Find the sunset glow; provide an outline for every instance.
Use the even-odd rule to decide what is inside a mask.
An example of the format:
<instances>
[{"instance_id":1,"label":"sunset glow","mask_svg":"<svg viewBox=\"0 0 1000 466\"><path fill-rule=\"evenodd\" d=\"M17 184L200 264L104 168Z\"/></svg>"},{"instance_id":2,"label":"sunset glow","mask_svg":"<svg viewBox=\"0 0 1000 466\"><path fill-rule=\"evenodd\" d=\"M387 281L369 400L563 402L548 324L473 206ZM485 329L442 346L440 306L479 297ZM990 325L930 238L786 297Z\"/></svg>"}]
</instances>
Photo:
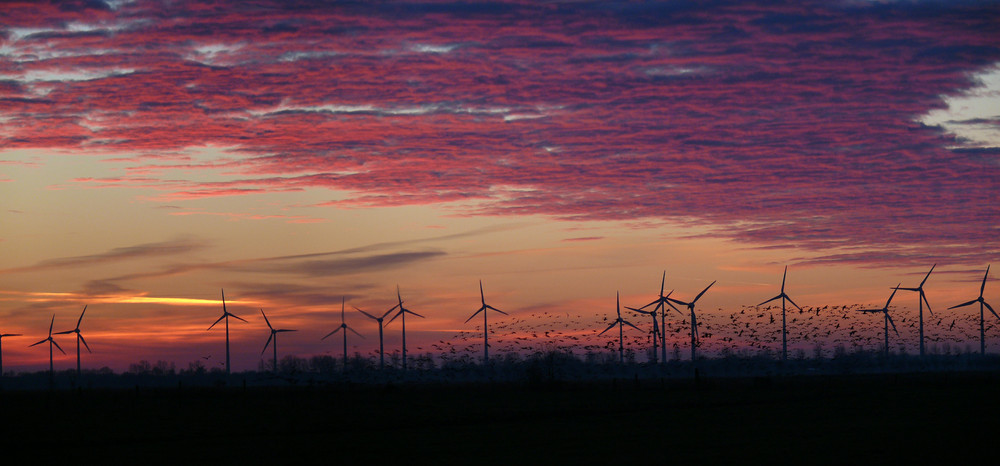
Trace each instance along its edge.
<instances>
[{"instance_id":1,"label":"sunset glow","mask_svg":"<svg viewBox=\"0 0 1000 466\"><path fill-rule=\"evenodd\" d=\"M134 1L2 3L0 12L0 332L22 334L2 341L4 370L47 370L47 350L27 346L43 338L54 314L56 331L70 329L88 305L81 329L94 352L83 356L83 367L122 370L138 360L219 363L225 351L221 330L206 330L222 313L222 289L228 310L249 322L230 321L234 370L257 369L268 333L261 308L275 326L299 331L281 335L282 354L340 356L339 342L319 339L340 325L341 298L346 299L347 323L367 338L350 337L350 351L374 358L378 348L377 325L353 308L381 315L398 301L427 318L406 318L408 354L481 356L481 320L463 323L480 306L479 280L488 303L511 315L490 314L491 355L511 351L610 351L608 334L596 337L615 317L615 292L626 306L638 307L656 298L662 275L677 299L689 299L717 279L698 305L704 355L779 348L772 308L752 306L778 293L783 267L788 265L787 291L806 311L790 313L790 347L799 351L881 345L882 317L854 312L859 307L883 306L894 285L914 286L937 264L925 287L935 317L925 316L930 348L979 349L978 310L946 308L974 298L990 263L985 298L1000 303L1000 99L1000 5L988 2L776 2L761 6L742 2L420 3ZM901 291L892 302L899 333L889 344L894 351L916 352L917 295ZM673 312L666 344L688 357L687 316ZM650 335L630 329L628 347L645 360ZM401 331L396 321L386 327L386 352L399 351ZM1000 351L1000 320L986 329L987 351ZM624 312L628 320L648 332L648 317ZM56 366L69 369L76 357L57 355Z\"/></svg>"}]
</instances>

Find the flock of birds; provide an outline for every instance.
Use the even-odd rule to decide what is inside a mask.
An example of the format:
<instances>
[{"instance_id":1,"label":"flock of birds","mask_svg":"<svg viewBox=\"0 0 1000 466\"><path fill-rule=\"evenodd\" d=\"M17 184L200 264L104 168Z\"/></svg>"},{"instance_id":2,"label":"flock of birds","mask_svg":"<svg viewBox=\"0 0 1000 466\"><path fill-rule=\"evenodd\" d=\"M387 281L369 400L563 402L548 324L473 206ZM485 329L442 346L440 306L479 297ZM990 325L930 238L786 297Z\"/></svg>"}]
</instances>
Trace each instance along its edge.
<instances>
[{"instance_id":1,"label":"flock of birds","mask_svg":"<svg viewBox=\"0 0 1000 466\"><path fill-rule=\"evenodd\" d=\"M890 325L896 336L899 349L904 347L898 328L918 332L920 355L925 355L925 342L940 343L950 352L950 342L961 343L980 339L981 351L985 355L985 332L996 325L991 319L987 327L985 309L1000 321L1000 317L983 296L989 271L987 266L978 298L949 307L953 309L979 304L980 316L969 314L947 318L934 314L923 288L934 269L933 265L918 286L907 288L897 284L883 307L871 309L855 305L799 307L785 291L786 266L779 295L752 306L746 306L734 312L697 313L696 303L715 283L710 284L689 302L674 298L672 291L664 294L665 272L658 297L642 307L625 307L639 319L652 318L646 331L622 315L620 299L613 320L606 313L598 323L608 325L599 333L592 318L583 314L543 312L512 316L488 304L480 281L481 305L465 322L482 314L483 324L427 346L416 346L417 351L434 352L442 359L469 358L482 351L484 363L488 363L490 346L499 352L516 354L582 350L587 353L618 351L619 361L624 361L626 347L633 358L637 350L644 351L649 362L668 361L667 348L672 347L673 359L680 359L680 350L686 344L690 344L691 358L695 361L697 348L725 355L771 352L780 343L782 360L788 358L788 341L798 346L800 356L804 345L811 345L818 357L824 350L823 345L865 347L880 345L878 332L872 332L870 324L856 319L858 312L879 314L883 317L882 348L888 355ZM385 367L384 326L399 319L402 333L402 369L407 369L405 315L424 317L406 308L397 287L397 304L381 315L374 315L355 307L358 312L379 323L379 367ZM91 351L79 328L87 310L85 305L74 329L53 333L54 315L47 336L29 347L49 343L50 375L53 371L53 347L65 354L52 335L75 334L77 345L77 373L81 370L80 345ZM899 327L892 316L890 306L898 291L918 292L919 316L897 316ZM341 323L322 340L341 332L345 367L348 359L348 332L362 336L346 323L346 302L342 300ZM277 336L295 329L276 329L261 309L270 332L261 354L272 348L274 371L278 368ZM207 330L224 321L226 330L226 373L230 372L229 318L247 321L227 311L224 291L222 293L223 313ZM486 315L491 312L509 316L490 326ZM618 338L601 342L597 339L618 326ZM979 322L979 336L971 330ZM922 312L925 304L929 313L927 320ZM0 334L0 338L16 336L20 334ZM0 375L2 371L2 349L0 345ZM639 332L624 333L626 326Z\"/></svg>"}]
</instances>

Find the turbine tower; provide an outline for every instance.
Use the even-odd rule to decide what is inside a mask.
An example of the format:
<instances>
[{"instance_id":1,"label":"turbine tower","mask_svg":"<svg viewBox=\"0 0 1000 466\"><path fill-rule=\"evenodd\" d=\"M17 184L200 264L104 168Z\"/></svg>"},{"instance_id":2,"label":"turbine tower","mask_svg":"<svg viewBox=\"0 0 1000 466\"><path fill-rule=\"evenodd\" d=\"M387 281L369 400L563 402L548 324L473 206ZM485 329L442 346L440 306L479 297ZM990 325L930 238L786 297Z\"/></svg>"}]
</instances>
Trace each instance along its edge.
<instances>
[{"instance_id":1,"label":"turbine tower","mask_svg":"<svg viewBox=\"0 0 1000 466\"><path fill-rule=\"evenodd\" d=\"M488 336L487 311L490 310L498 312L504 315L508 315L508 314L500 310L485 303L485 299L481 280L480 279L481 303L481 307L464 322L467 323L473 319L477 315L482 311L484 318L484 326L483 330L484 334L484 366L488 365L489 361L488 352Z\"/></svg>"},{"instance_id":2,"label":"turbine tower","mask_svg":"<svg viewBox=\"0 0 1000 466\"><path fill-rule=\"evenodd\" d=\"M384 367L384 350L383 327L383 320L400 305L397 304L387 311L380 317L376 317L356 307L355 309L378 323L379 333L379 341L380 349L379 348L380 363L379 367L381 371Z\"/></svg>"},{"instance_id":3,"label":"turbine tower","mask_svg":"<svg viewBox=\"0 0 1000 466\"><path fill-rule=\"evenodd\" d=\"M989 271L990 266L988 266L981 285L980 293L978 298L955 306L948 308L953 309L966 306L971 305L977 302L980 304L980 326L981 348L981 354L985 356L985 339L984 316L984 306L990 310L993 315L1000 319L1000 315L998 315L990 305L990 304L985 301L983 297L985 286Z\"/></svg>"},{"instance_id":4,"label":"turbine tower","mask_svg":"<svg viewBox=\"0 0 1000 466\"><path fill-rule=\"evenodd\" d=\"M5 337L21 336L21 334L0 334L0 377L3 377L2 354L2 339Z\"/></svg>"},{"instance_id":5,"label":"turbine tower","mask_svg":"<svg viewBox=\"0 0 1000 466\"><path fill-rule=\"evenodd\" d=\"M922 312L923 310L923 305L926 303L929 312L933 315L930 304L926 297L923 287L936 265L935 263L917 287L913 288L897 288L900 290L919 292L918 298L919 312L919 352L921 357L924 357L925 353L924 330L924 324Z\"/></svg>"},{"instance_id":6,"label":"turbine tower","mask_svg":"<svg viewBox=\"0 0 1000 466\"><path fill-rule=\"evenodd\" d=\"M247 323L247 321L227 311L225 301L224 290L222 290L223 315L206 330L211 330L216 324L225 319L226 339L226 374L231 375L230 362L230 350L229 327L229 317L232 317Z\"/></svg>"},{"instance_id":7,"label":"turbine tower","mask_svg":"<svg viewBox=\"0 0 1000 466\"><path fill-rule=\"evenodd\" d=\"M64 355L65 353L54 340L52 337L52 331L54 323L54 314L53 316L50 325L48 336L47 338L28 346L31 347L47 342L49 342L50 356L50 368L49 372L50 378L50 386L52 385L54 376L53 353L52 349L53 345L61 351Z\"/></svg>"},{"instance_id":8,"label":"turbine tower","mask_svg":"<svg viewBox=\"0 0 1000 466\"><path fill-rule=\"evenodd\" d=\"M782 306L782 360L787 361L787 342L786 319L786 300L791 303L802 312L802 308L795 303L785 292L785 285L787 273L787 266L785 266L782 281L780 294L759 304L758 307L781 298Z\"/></svg>"},{"instance_id":9,"label":"turbine tower","mask_svg":"<svg viewBox=\"0 0 1000 466\"><path fill-rule=\"evenodd\" d=\"M896 292L899 288L899 284L897 287L893 288L893 291L886 303L882 308L874 309L860 309L859 312L870 313L883 313L884 317L884 341L885 347L884 352L885 356L889 356L889 348L888 331L890 323L895 333L899 336L898 331L888 311L888 307Z\"/></svg>"},{"instance_id":10,"label":"turbine tower","mask_svg":"<svg viewBox=\"0 0 1000 466\"><path fill-rule=\"evenodd\" d=\"M321 339L322 340L336 333L342 329L344 329L343 340L343 359L344 369L346 372L348 363L347 340L347 330L349 330L362 338L365 338L353 329L346 325L345 320L345 308L346 298L342 297L342 324Z\"/></svg>"},{"instance_id":11,"label":"turbine tower","mask_svg":"<svg viewBox=\"0 0 1000 466\"><path fill-rule=\"evenodd\" d=\"M640 309L644 309L655 304L653 312L660 310L660 328L665 330L665 316L667 311L665 306L669 306L683 316L683 313L675 306L671 303L669 298L673 291L672 290L664 296L665 274L664 270L661 280L661 288L657 299L639 308ZM661 360L665 363L667 359L665 339L663 334L661 331L661 350L662 356ZM654 346L655 344L655 337L654 339Z\"/></svg>"},{"instance_id":12,"label":"turbine tower","mask_svg":"<svg viewBox=\"0 0 1000 466\"><path fill-rule=\"evenodd\" d=\"M600 336L617 325L619 326L619 347L620 363L624 364L623 341L623 328L625 324L640 331L642 330L622 318L620 310L620 298L618 292L616 292L616 306L617 318L604 330L597 335Z\"/></svg>"},{"instance_id":13,"label":"turbine tower","mask_svg":"<svg viewBox=\"0 0 1000 466\"><path fill-rule=\"evenodd\" d=\"M397 306L399 310L386 324L387 325L396 319L401 317L402 331L402 368L405 372L407 366L406 365L407 360L406 355L405 323L405 314L411 314L423 318L425 317L405 308L402 301L398 285L397 286L397 294L398 302Z\"/></svg>"},{"instance_id":14,"label":"turbine tower","mask_svg":"<svg viewBox=\"0 0 1000 466\"><path fill-rule=\"evenodd\" d=\"M274 342L272 346L273 350L273 371L276 375L278 371L277 346L277 334L280 333L297 331L294 329L274 329L269 322L263 310L261 308L261 312L270 331L269 337L261 353L262 356L273 339Z\"/></svg>"},{"instance_id":15,"label":"turbine tower","mask_svg":"<svg viewBox=\"0 0 1000 466\"><path fill-rule=\"evenodd\" d=\"M76 327L72 330L57 332L54 334L67 334L74 333L76 334L77 366L77 377L81 375L80 343L82 341L88 352L93 353L80 332L80 325L87 308L86 304L78 320Z\"/></svg>"},{"instance_id":16,"label":"turbine tower","mask_svg":"<svg viewBox=\"0 0 1000 466\"><path fill-rule=\"evenodd\" d=\"M695 311L695 304L716 281L714 281L703 290L690 302L686 302L671 298L666 298L675 303L686 306L689 309L691 321L691 349L692 363L695 363L696 352L696 348L698 340L697 323Z\"/></svg>"}]
</instances>

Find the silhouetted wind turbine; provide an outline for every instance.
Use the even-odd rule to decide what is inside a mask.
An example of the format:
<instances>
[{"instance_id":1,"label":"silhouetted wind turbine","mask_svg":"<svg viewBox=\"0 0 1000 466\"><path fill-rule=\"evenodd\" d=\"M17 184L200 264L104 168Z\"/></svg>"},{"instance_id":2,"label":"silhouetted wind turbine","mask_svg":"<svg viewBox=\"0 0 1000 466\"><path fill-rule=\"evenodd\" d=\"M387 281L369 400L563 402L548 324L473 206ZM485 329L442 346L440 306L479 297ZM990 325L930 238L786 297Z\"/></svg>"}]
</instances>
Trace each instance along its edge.
<instances>
[{"instance_id":1,"label":"silhouetted wind turbine","mask_svg":"<svg viewBox=\"0 0 1000 466\"><path fill-rule=\"evenodd\" d=\"M782 304L782 359L783 361L787 360L787 343L786 320L786 308L785 304L786 300L792 304L801 311L803 309L795 303L785 292L785 285L787 273L787 266L785 266L782 281L780 294L757 305L760 306L781 298Z\"/></svg>"},{"instance_id":2,"label":"silhouetted wind turbine","mask_svg":"<svg viewBox=\"0 0 1000 466\"><path fill-rule=\"evenodd\" d=\"M899 336L898 331L888 312L888 307L896 292L899 288L899 284L897 287L893 288L893 291L886 303L884 307L876 309L859 309L859 312L870 313L883 313L884 317L884 331L885 355L888 356L889 352L889 348L888 331L890 323L895 333Z\"/></svg>"},{"instance_id":3,"label":"silhouetted wind turbine","mask_svg":"<svg viewBox=\"0 0 1000 466\"><path fill-rule=\"evenodd\" d=\"M639 328L622 318L620 310L620 298L618 292L616 292L616 306L617 318L604 330L597 335L600 336L617 325L619 326L619 345L620 363L624 363L623 342L623 328L625 324L637 330L642 331Z\"/></svg>"},{"instance_id":4,"label":"silhouetted wind turbine","mask_svg":"<svg viewBox=\"0 0 1000 466\"><path fill-rule=\"evenodd\" d=\"M52 382L54 375L53 353L52 349L53 345L61 351L64 355L65 353L54 340L52 337L52 331L54 323L54 314L50 323L49 333L47 338L28 346L32 347L40 344L45 342L49 342L50 356L50 386Z\"/></svg>"},{"instance_id":5,"label":"silhouetted wind turbine","mask_svg":"<svg viewBox=\"0 0 1000 466\"><path fill-rule=\"evenodd\" d=\"M921 282L919 286L914 288L897 288L902 290L918 292L919 316L919 352L921 357L925 356L924 333L923 318L922 314L923 306L926 303L929 312L933 315L930 304L927 300L923 287L936 265L934 264Z\"/></svg>"},{"instance_id":6,"label":"silhouetted wind turbine","mask_svg":"<svg viewBox=\"0 0 1000 466\"><path fill-rule=\"evenodd\" d=\"M379 352L380 360L380 370L384 368L384 358L383 321L389 314L399 306L399 303L387 311L380 317L376 317L354 306L354 308L366 316L374 320L378 323L379 331L379 340L380 348Z\"/></svg>"},{"instance_id":7,"label":"silhouetted wind turbine","mask_svg":"<svg viewBox=\"0 0 1000 466\"><path fill-rule=\"evenodd\" d=\"M387 325L399 317L401 317L402 331L402 369L406 371L406 364L407 360L406 355L405 322L405 315L408 313L423 318L425 317L405 308L402 301L398 285L397 286L397 294L398 302L397 306L399 310L386 324Z\"/></svg>"},{"instance_id":8,"label":"silhouetted wind turbine","mask_svg":"<svg viewBox=\"0 0 1000 466\"><path fill-rule=\"evenodd\" d=\"M977 302L980 303L980 326L981 348L981 354L985 355L985 339L984 316L984 306L990 310L993 315L1000 319L1000 318L991 306L984 300L983 296L990 266L988 264L982 283L979 296L978 298L949 308L949 309L953 309L970 305Z\"/></svg>"},{"instance_id":9,"label":"silhouetted wind turbine","mask_svg":"<svg viewBox=\"0 0 1000 466\"><path fill-rule=\"evenodd\" d=\"M653 325L653 349L652 354L653 358L652 363L655 364L657 363L657 339L660 334L659 327L657 321L655 308L653 311L647 311L626 306L626 308L633 311L641 314L645 314L651 316Z\"/></svg>"},{"instance_id":10,"label":"silhouetted wind turbine","mask_svg":"<svg viewBox=\"0 0 1000 466\"><path fill-rule=\"evenodd\" d=\"M1 378L3 374L2 355L2 339L5 337L21 336L21 334L0 334L0 376Z\"/></svg>"},{"instance_id":11,"label":"silhouetted wind turbine","mask_svg":"<svg viewBox=\"0 0 1000 466\"><path fill-rule=\"evenodd\" d=\"M222 290L223 315L206 330L211 330L216 324L225 319L226 337L226 363L225 363L227 375L231 374L230 365L230 351L229 328L229 316L247 323L247 321L227 311L225 301L224 290Z\"/></svg>"},{"instance_id":12,"label":"silhouetted wind turbine","mask_svg":"<svg viewBox=\"0 0 1000 466\"><path fill-rule=\"evenodd\" d=\"M665 329L665 316L667 312L665 306L669 305L673 309L683 316L683 313L670 302L669 297L673 292L673 289L665 295L663 294L665 282L665 272L664 270L661 280L661 288L657 299L638 309L644 309L655 304L653 312L655 313L657 310L661 310L660 321L660 327ZM667 362L665 339L661 338L662 342L661 348L662 352L662 361ZM654 347L655 345L655 337L654 339ZM661 337L663 336L661 331Z\"/></svg>"},{"instance_id":13,"label":"silhouetted wind turbine","mask_svg":"<svg viewBox=\"0 0 1000 466\"><path fill-rule=\"evenodd\" d=\"M82 341L88 352L92 352L80 332L80 324L87 308L86 304L78 320L76 327L72 330L57 332L54 334L65 334L76 333L77 359L77 372L78 378L81 374L80 343Z\"/></svg>"},{"instance_id":14,"label":"silhouetted wind turbine","mask_svg":"<svg viewBox=\"0 0 1000 466\"><path fill-rule=\"evenodd\" d=\"M344 329L343 340L343 348L344 370L346 371L348 362L347 343L347 330L349 330L362 338L365 338L353 329L346 325L345 320L345 306L346 298L342 297L342 322L340 326L323 337L322 340L336 333L342 329Z\"/></svg>"},{"instance_id":15,"label":"silhouetted wind turbine","mask_svg":"<svg viewBox=\"0 0 1000 466\"><path fill-rule=\"evenodd\" d=\"M278 373L277 356L277 339L276 334L284 332L290 332L297 331L294 329L274 329L269 322L263 310L261 309L262 316L264 317L266 323L270 330L270 335L261 353L262 356L273 339L274 343L272 346L273 350L273 372Z\"/></svg>"},{"instance_id":16,"label":"silhouetted wind turbine","mask_svg":"<svg viewBox=\"0 0 1000 466\"><path fill-rule=\"evenodd\" d=\"M488 355L488 346L489 348L488 340L487 311L492 310L500 313L508 316L508 314L500 310L485 303L485 299L481 280L480 279L481 303L481 307L471 316L464 322L467 323L482 311L484 318L484 365L488 365L489 360Z\"/></svg>"},{"instance_id":17,"label":"silhouetted wind turbine","mask_svg":"<svg viewBox=\"0 0 1000 466\"><path fill-rule=\"evenodd\" d=\"M691 324L691 343L692 363L694 363L696 354L696 349L698 338L697 327L697 323L695 311L695 304L700 297L712 286L713 286L716 281L714 281L702 291L690 302L686 302L671 298L666 298L675 303L686 306L687 306L690 312Z\"/></svg>"}]
</instances>

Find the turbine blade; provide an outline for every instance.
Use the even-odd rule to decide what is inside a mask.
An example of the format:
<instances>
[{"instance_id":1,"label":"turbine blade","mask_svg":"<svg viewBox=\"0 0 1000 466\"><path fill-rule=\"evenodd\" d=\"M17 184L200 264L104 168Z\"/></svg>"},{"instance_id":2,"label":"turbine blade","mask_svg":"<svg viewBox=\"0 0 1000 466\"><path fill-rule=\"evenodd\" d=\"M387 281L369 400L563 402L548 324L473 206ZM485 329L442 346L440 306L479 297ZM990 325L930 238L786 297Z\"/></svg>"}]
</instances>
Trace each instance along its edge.
<instances>
[{"instance_id":1,"label":"turbine blade","mask_svg":"<svg viewBox=\"0 0 1000 466\"><path fill-rule=\"evenodd\" d=\"M333 331L321 338L321 340L325 340L326 338L335 334L340 330L341 330L342 327L338 327Z\"/></svg>"},{"instance_id":2,"label":"turbine blade","mask_svg":"<svg viewBox=\"0 0 1000 466\"><path fill-rule=\"evenodd\" d=\"M394 306L394 307L384 313L381 319L383 319L389 315L392 311L396 309L397 306Z\"/></svg>"},{"instance_id":3,"label":"turbine blade","mask_svg":"<svg viewBox=\"0 0 1000 466\"><path fill-rule=\"evenodd\" d=\"M895 325L893 320L887 311L883 313L892 327L897 336L899 336L899 333Z\"/></svg>"},{"instance_id":4,"label":"turbine blade","mask_svg":"<svg viewBox=\"0 0 1000 466\"><path fill-rule=\"evenodd\" d=\"M989 309L992 314L1000 320L1000 315L998 315L990 305L989 305L985 300L981 302L987 307L985 308Z\"/></svg>"},{"instance_id":5,"label":"turbine blade","mask_svg":"<svg viewBox=\"0 0 1000 466\"><path fill-rule=\"evenodd\" d=\"M223 316L222 316L210 326L207 330L211 330L214 326L224 319L226 316L224 313Z\"/></svg>"},{"instance_id":6,"label":"turbine blade","mask_svg":"<svg viewBox=\"0 0 1000 466\"><path fill-rule=\"evenodd\" d=\"M269 329L274 330L266 316L266 315L262 309L260 309L261 312Z\"/></svg>"},{"instance_id":7,"label":"turbine blade","mask_svg":"<svg viewBox=\"0 0 1000 466\"><path fill-rule=\"evenodd\" d=\"M988 265L987 269L982 282L981 287L980 293L979 297L982 298L983 296L988 275L990 266Z\"/></svg>"},{"instance_id":8,"label":"turbine blade","mask_svg":"<svg viewBox=\"0 0 1000 466\"><path fill-rule=\"evenodd\" d=\"M929 271L925 277L921 282L919 286L919 288L922 288L925 282L926 282L930 275L933 271L936 266L936 264L934 264Z\"/></svg>"},{"instance_id":9,"label":"turbine blade","mask_svg":"<svg viewBox=\"0 0 1000 466\"><path fill-rule=\"evenodd\" d=\"M55 340L50 339L49 341L53 344L54 344L56 348L60 350L64 355L66 354L58 344Z\"/></svg>"},{"instance_id":10,"label":"turbine blade","mask_svg":"<svg viewBox=\"0 0 1000 466\"><path fill-rule=\"evenodd\" d=\"M786 295L785 298L786 298L788 302L792 303L795 307L801 311L802 311L802 308L794 302L791 298Z\"/></svg>"},{"instance_id":11,"label":"turbine blade","mask_svg":"<svg viewBox=\"0 0 1000 466\"><path fill-rule=\"evenodd\" d=\"M779 295L769 299L757 305L757 306L761 306L770 302L780 299L783 296L779 294Z\"/></svg>"},{"instance_id":12,"label":"turbine blade","mask_svg":"<svg viewBox=\"0 0 1000 466\"><path fill-rule=\"evenodd\" d=\"M53 327L54 325L54 313L50 322L49 335L50 336L51 336Z\"/></svg>"},{"instance_id":13,"label":"turbine blade","mask_svg":"<svg viewBox=\"0 0 1000 466\"><path fill-rule=\"evenodd\" d=\"M403 309L404 312L414 315L421 318L425 318L425 317L419 314L414 312L407 309Z\"/></svg>"},{"instance_id":14,"label":"turbine blade","mask_svg":"<svg viewBox=\"0 0 1000 466\"><path fill-rule=\"evenodd\" d=\"M78 330L81 323L85 313L87 309L87 305L86 304L78 320L78 322L76 326L76 330L77 328Z\"/></svg>"},{"instance_id":15,"label":"turbine blade","mask_svg":"<svg viewBox=\"0 0 1000 466\"><path fill-rule=\"evenodd\" d=\"M668 299L668 303L675 303L683 306L687 306L692 303L690 303L667 297L664 299ZM675 307L671 304L671 307L677 308Z\"/></svg>"},{"instance_id":16,"label":"turbine blade","mask_svg":"<svg viewBox=\"0 0 1000 466\"><path fill-rule=\"evenodd\" d=\"M639 309L626 306L626 309L642 314L649 315L655 315L655 311L644 311L639 308Z\"/></svg>"},{"instance_id":17,"label":"turbine blade","mask_svg":"<svg viewBox=\"0 0 1000 466\"><path fill-rule=\"evenodd\" d=\"M48 339L44 339L40 341L30 345L28 346L31 347L38 345L47 341L48 341Z\"/></svg>"},{"instance_id":18,"label":"turbine blade","mask_svg":"<svg viewBox=\"0 0 1000 466\"><path fill-rule=\"evenodd\" d=\"M296 329L278 329L274 331L277 333L286 332L293 332L298 330Z\"/></svg>"},{"instance_id":19,"label":"turbine blade","mask_svg":"<svg viewBox=\"0 0 1000 466\"><path fill-rule=\"evenodd\" d=\"M663 297L664 288L665 282L665 269L661 278L661 288L659 296L662 297Z\"/></svg>"},{"instance_id":20,"label":"turbine blade","mask_svg":"<svg viewBox=\"0 0 1000 466\"><path fill-rule=\"evenodd\" d=\"M642 331L641 329L629 322L623 319L622 321L624 324L629 326L637 330Z\"/></svg>"},{"instance_id":21,"label":"turbine blade","mask_svg":"<svg viewBox=\"0 0 1000 466\"><path fill-rule=\"evenodd\" d=\"M230 313L229 316L230 316L241 321L246 322L247 322L246 320L240 317Z\"/></svg>"},{"instance_id":22,"label":"turbine blade","mask_svg":"<svg viewBox=\"0 0 1000 466\"><path fill-rule=\"evenodd\" d=\"M923 299L925 305L926 305L928 310L933 317L933 312L930 305L928 300L927 299L925 294L922 289L921 289L919 293L919 299Z\"/></svg>"},{"instance_id":23,"label":"turbine blade","mask_svg":"<svg viewBox=\"0 0 1000 466\"><path fill-rule=\"evenodd\" d=\"M781 292L784 293L785 284L786 280L787 272L787 264L784 268L783 278L782 279Z\"/></svg>"},{"instance_id":24,"label":"turbine blade","mask_svg":"<svg viewBox=\"0 0 1000 466\"><path fill-rule=\"evenodd\" d=\"M485 301L482 282L481 279L479 282L481 294L481 301L483 306L486 306Z\"/></svg>"},{"instance_id":25,"label":"turbine blade","mask_svg":"<svg viewBox=\"0 0 1000 466\"><path fill-rule=\"evenodd\" d=\"M640 307L639 309L644 309L649 306L656 304L658 305L662 302L661 298L657 298L657 299L647 304Z\"/></svg>"},{"instance_id":26,"label":"turbine blade","mask_svg":"<svg viewBox=\"0 0 1000 466\"><path fill-rule=\"evenodd\" d=\"M708 291L708 289L716 283L716 281L714 281L698 294L692 302L693 303L697 302L698 299Z\"/></svg>"},{"instance_id":27,"label":"turbine blade","mask_svg":"<svg viewBox=\"0 0 1000 466\"><path fill-rule=\"evenodd\" d=\"M89 353L92 353L91 348L90 350L89 346L86 341L82 335L83 334L77 334L81 342L82 342Z\"/></svg>"},{"instance_id":28,"label":"turbine blade","mask_svg":"<svg viewBox=\"0 0 1000 466\"><path fill-rule=\"evenodd\" d=\"M610 330L615 327L618 323L617 321L616 321L611 324L604 330L597 335L600 336L602 335L609 330Z\"/></svg>"},{"instance_id":29,"label":"turbine blade","mask_svg":"<svg viewBox=\"0 0 1000 466\"><path fill-rule=\"evenodd\" d=\"M355 334L363 339L365 339L365 337L361 334L356 331L353 328L347 327L346 328Z\"/></svg>"},{"instance_id":30,"label":"turbine blade","mask_svg":"<svg viewBox=\"0 0 1000 466\"><path fill-rule=\"evenodd\" d=\"M264 353L267 349L271 342L274 337L274 332L272 332L269 336L261 352L261 355L265 354Z\"/></svg>"},{"instance_id":31,"label":"turbine blade","mask_svg":"<svg viewBox=\"0 0 1000 466\"><path fill-rule=\"evenodd\" d=\"M949 310L970 305L978 302L980 300L976 299L957 305L948 308Z\"/></svg>"},{"instance_id":32,"label":"turbine blade","mask_svg":"<svg viewBox=\"0 0 1000 466\"><path fill-rule=\"evenodd\" d=\"M886 303L885 308L889 308L887 307L890 305L891 301L898 290L900 284L899 283L895 289L894 289Z\"/></svg>"},{"instance_id":33,"label":"turbine blade","mask_svg":"<svg viewBox=\"0 0 1000 466\"><path fill-rule=\"evenodd\" d=\"M364 315L372 319L377 321L379 319L372 315L356 307L354 307L355 309Z\"/></svg>"},{"instance_id":34,"label":"turbine blade","mask_svg":"<svg viewBox=\"0 0 1000 466\"><path fill-rule=\"evenodd\" d=\"M467 323L477 316L479 313L484 311L486 307L482 307L478 310L465 321L465 323Z\"/></svg>"},{"instance_id":35,"label":"turbine blade","mask_svg":"<svg viewBox=\"0 0 1000 466\"><path fill-rule=\"evenodd\" d=\"M56 332L52 333L55 335L64 334L74 333L76 331L74 330L70 330L66 331Z\"/></svg>"},{"instance_id":36,"label":"turbine blade","mask_svg":"<svg viewBox=\"0 0 1000 466\"><path fill-rule=\"evenodd\" d=\"M509 314L503 311L489 305L486 305L487 308L494 311L498 312L504 315L509 315Z\"/></svg>"},{"instance_id":37,"label":"turbine blade","mask_svg":"<svg viewBox=\"0 0 1000 466\"><path fill-rule=\"evenodd\" d=\"M384 324L386 326L392 322L397 318L403 314L403 310L401 310L395 314L391 319Z\"/></svg>"}]
</instances>

